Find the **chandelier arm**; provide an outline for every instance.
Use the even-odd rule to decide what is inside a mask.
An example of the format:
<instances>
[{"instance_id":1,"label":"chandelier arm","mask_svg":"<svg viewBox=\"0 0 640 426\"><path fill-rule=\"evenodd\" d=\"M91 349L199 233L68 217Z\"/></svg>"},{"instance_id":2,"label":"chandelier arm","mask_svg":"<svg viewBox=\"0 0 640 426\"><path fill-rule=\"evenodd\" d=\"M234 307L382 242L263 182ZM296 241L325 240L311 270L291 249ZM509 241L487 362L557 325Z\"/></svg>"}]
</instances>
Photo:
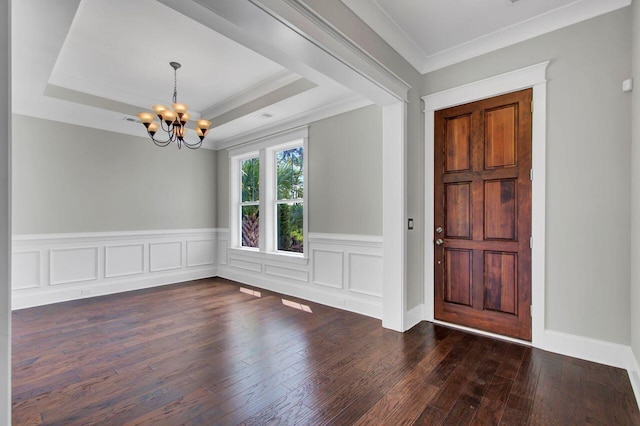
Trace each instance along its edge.
<instances>
[{"instance_id":1,"label":"chandelier arm","mask_svg":"<svg viewBox=\"0 0 640 426\"><path fill-rule=\"evenodd\" d=\"M160 147L164 147L168 146L171 142L170 140L166 141L158 141L152 138L152 140L156 146Z\"/></svg>"},{"instance_id":2,"label":"chandelier arm","mask_svg":"<svg viewBox=\"0 0 640 426\"><path fill-rule=\"evenodd\" d=\"M192 144L189 143L184 140L183 141L184 145L188 148L193 149L198 149L202 144L202 140L199 141Z\"/></svg>"},{"instance_id":3,"label":"chandelier arm","mask_svg":"<svg viewBox=\"0 0 640 426\"><path fill-rule=\"evenodd\" d=\"M149 135L149 136L156 145L159 146L164 147L174 141L169 137L167 140L164 141L156 139L155 137L150 134Z\"/></svg>"}]
</instances>

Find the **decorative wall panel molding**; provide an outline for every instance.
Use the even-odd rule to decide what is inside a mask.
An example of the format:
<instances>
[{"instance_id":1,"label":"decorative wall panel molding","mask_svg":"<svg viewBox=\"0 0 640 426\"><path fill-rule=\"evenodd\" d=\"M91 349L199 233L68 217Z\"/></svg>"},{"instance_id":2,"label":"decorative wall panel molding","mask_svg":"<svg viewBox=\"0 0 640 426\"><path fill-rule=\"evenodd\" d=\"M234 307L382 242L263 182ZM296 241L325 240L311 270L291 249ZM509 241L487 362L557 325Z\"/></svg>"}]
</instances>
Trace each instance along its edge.
<instances>
[{"instance_id":1,"label":"decorative wall panel molding","mask_svg":"<svg viewBox=\"0 0 640 426\"><path fill-rule=\"evenodd\" d=\"M48 284L53 285L67 284L78 282L96 280L98 277L98 247L79 247L75 248L49 249L50 279Z\"/></svg>"},{"instance_id":2,"label":"decorative wall panel molding","mask_svg":"<svg viewBox=\"0 0 640 426\"><path fill-rule=\"evenodd\" d=\"M208 265L212 265L215 261L215 241L211 239L207 240L187 241L186 245L187 255L187 267L192 267Z\"/></svg>"},{"instance_id":3,"label":"decorative wall panel molding","mask_svg":"<svg viewBox=\"0 0 640 426\"><path fill-rule=\"evenodd\" d=\"M305 247L308 257L284 254L264 253L229 247L229 232L225 229L197 229L193 230L181 230L15 236L13 242L13 309L17 309L215 276L219 276L262 288L379 318L382 314L382 237L371 236L309 233Z\"/></svg>"},{"instance_id":4,"label":"decorative wall panel molding","mask_svg":"<svg viewBox=\"0 0 640 426\"><path fill-rule=\"evenodd\" d=\"M265 253L228 246L228 231L218 229L217 238L217 267L219 276L243 283L378 318L382 316L382 237L372 236L309 233L305 248L308 257L300 257L293 255Z\"/></svg>"},{"instance_id":5,"label":"decorative wall panel molding","mask_svg":"<svg viewBox=\"0 0 640 426\"><path fill-rule=\"evenodd\" d=\"M312 249L311 254L312 264L314 265L313 272L313 283L319 285L340 289L344 288L343 267L344 263L344 251L338 250Z\"/></svg>"},{"instance_id":6,"label":"decorative wall panel molding","mask_svg":"<svg viewBox=\"0 0 640 426\"><path fill-rule=\"evenodd\" d=\"M127 245L109 245L105 246L105 277L108 278L122 276L139 274L144 273L145 265L145 259L144 254L145 244L129 244Z\"/></svg>"},{"instance_id":7,"label":"decorative wall panel molding","mask_svg":"<svg viewBox=\"0 0 640 426\"><path fill-rule=\"evenodd\" d=\"M167 270L180 269L182 266L182 251L183 241L170 241L168 242L157 242L149 244L150 267L149 268L151 272L165 271Z\"/></svg>"},{"instance_id":8,"label":"decorative wall panel molding","mask_svg":"<svg viewBox=\"0 0 640 426\"><path fill-rule=\"evenodd\" d=\"M19 252L14 252L12 256L12 289L17 290L41 287L41 251L21 251Z\"/></svg>"},{"instance_id":9,"label":"decorative wall panel molding","mask_svg":"<svg viewBox=\"0 0 640 426\"><path fill-rule=\"evenodd\" d=\"M212 229L84 233L39 235L22 235L13 237L12 276L12 308L17 309L174 283L215 276L216 266L217 229Z\"/></svg>"}]
</instances>

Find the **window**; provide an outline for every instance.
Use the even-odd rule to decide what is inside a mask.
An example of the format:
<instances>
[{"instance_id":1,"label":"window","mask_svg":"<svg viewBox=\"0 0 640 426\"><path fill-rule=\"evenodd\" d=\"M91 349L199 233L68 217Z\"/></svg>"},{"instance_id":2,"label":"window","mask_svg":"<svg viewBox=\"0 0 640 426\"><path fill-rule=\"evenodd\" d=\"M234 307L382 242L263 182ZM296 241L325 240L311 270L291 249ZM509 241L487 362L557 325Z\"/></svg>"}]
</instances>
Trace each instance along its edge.
<instances>
[{"instance_id":1,"label":"window","mask_svg":"<svg viewBox=\"0 0 640 426\"><path fill-rule=\"evenodd\" d=\"M230 151L230 247L242 250L283 255L304 257L306 230L305 190L306 178L306 159L305 155L306 129L291 132L298 138L285 139L288 135L279 135L276 141L262 140L258 143L245 145Z\"/></svg>"},{"instance_id":2,"label":"window","mask_svg":"<svg viewBox=\"0 0 640 426\"><path fill-rule=\"evenodd\" d=\"M277 239L277 249L281 251L297 252L302 253L304 245L303 222L304 203L303 199L304 187L303 162L303 146L275 152L276 170L276 184L277 188L276 207Z\"/></svg>"},{"instance_id":3,"label":"window","mask_svg":"<svg viewBox=\"0 0 640 426\"><path fill-rule=\"evenodd\" d=\"M259 248L259 243L259 172L260 162L258 157L241 160L241 243L243 247Z\"/></svg>"}]
</instances>

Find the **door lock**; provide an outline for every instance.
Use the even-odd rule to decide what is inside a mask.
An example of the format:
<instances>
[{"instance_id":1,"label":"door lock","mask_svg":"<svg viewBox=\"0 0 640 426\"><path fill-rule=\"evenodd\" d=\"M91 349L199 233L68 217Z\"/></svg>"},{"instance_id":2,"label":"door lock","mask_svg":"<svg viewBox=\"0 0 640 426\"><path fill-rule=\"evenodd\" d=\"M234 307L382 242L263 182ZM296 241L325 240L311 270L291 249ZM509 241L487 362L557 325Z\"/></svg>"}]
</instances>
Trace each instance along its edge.
<instances>
[{"instance_id":1,"label":"door lock","mask_svg":"<svg viewBox=\"0 0 640 426\"><path fill-rule=\"evenodd\" d=\"M435 244L438 246L442 245L444 243L443 239L438 238L438 239L435 240Z\"/></svg>"},{"instance_id":2,"label":"door lock","mask_svg":"<svg viewBox=\"0 0 640 426\"><path fill-rule=\"evenodd\" d=\"M439 226L435 228L435 232L438 234L442 233L443 232L443 228L440 226Z\"/></svg>"}]
</instances>

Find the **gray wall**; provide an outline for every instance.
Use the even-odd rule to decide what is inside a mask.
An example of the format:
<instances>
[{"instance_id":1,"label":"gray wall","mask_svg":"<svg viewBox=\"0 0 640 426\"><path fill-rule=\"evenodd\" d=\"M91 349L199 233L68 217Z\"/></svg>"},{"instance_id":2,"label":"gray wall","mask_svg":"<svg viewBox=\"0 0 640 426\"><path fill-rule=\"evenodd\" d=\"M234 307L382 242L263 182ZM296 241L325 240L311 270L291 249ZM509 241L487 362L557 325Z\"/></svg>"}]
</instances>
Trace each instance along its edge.
<instances>
[{"instance_id":1,"label":"gray wall","mask_svg":"<svg viewBox=\"0 0 640 426\"><path fill-rule=\"evenodd\" d=\"M216 227L221 228L229 228L229 156L227 150L222 150L217 152L217 165L216 169L217 177L217 218Z\"/></svg>"},{"instance_id":2,"label":"gray wall","mask_svg":"<svg viewBox=\"0 0 640 426\"><path fill-rule=\"evenodd\" d=\"M13 122L13 234L24 234L180 229L214 227L216 222L216 151L180 149L173 146L158 148L148 139L18 115L13 115Z\"/></svg>"},{"instance_id":3,"label":"gray wall","mask_svg":"<svg viewBox=\"0 0 640 426\"><path fill-rule=\"evenodd\" d=\"M631 75L631 19L629 7L605 15L426 75L424 79L424 95L551 59L548 69L546 239L546 328L554 330L624 344L630 343L629 283L630 279L630 199L630 94L621 92L621 83Z\"/></svg>"},{"instance_id":4,"label":"gray wall","mask_svg":"<svg viewBox=\"0 0 640 426\"><path fill-rule=\"evenodd\" d=\"M10 307L11 303L10 264L11 230L11 186L10 182L11 146L11 126L10 113L11 109L10 80L10 35L11 31L10 12L10 1L2 0L0 4L0 29L0 35L0 129L4 129L0 137L0 424L11 425L11 383L10 379L11 371L11 320Z\"/></svg>"},{"instance_id":5,"label":"gray wall","mask_svg":"<svg viewBox=\"0 0 640 426\"><path fill-rule=\"evenodd\" d=\"M382 235L382 111L380 107L373 105L310 124L308 154L309 228L309 232L367 235Z\"/></svg>"},{"instance_id":6,"label":"gray wall","mask_svg":"<svg viewBox=\"0 0 640 426\"><path fill-rule=\"evenodd\" d=\"M309 232L369 235L382 235L382 111L380 107L372 105L309 124L308 159L308 208ZM228 152L224 150L219 152L218 163L218 227L225 228L229 227L228 215L229 205Z\"/></svg>"},{"instance_id":7,"label":"gray wall","mask_svg":"<svg viewBox=\"0 0 640 426\"><path fill-rule=\"evenodd\" d=\"M640 2L636 0L632 4L633 31L632 35L633 43L633 77L636 86L632 93L632 148L631 163L632 176L631 183L632 187L631 200L631 230L631 299L631 346L640 365Z\"/></svg>"}]
</instances>

